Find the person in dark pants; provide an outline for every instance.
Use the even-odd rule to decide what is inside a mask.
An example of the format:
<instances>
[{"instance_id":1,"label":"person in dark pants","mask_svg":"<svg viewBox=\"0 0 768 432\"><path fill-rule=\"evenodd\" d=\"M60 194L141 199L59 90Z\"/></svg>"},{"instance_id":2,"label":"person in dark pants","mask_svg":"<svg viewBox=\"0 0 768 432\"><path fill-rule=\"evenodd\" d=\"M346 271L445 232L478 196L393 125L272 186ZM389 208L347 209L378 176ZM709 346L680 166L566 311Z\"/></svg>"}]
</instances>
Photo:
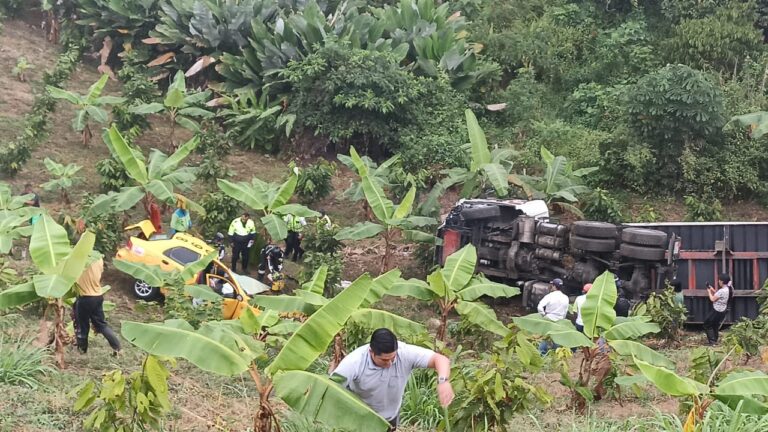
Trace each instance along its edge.
<instances>
[{"instance_id":1,"label":"person in dark pants","mask_svg":"<svg viewBox=\"0 0 768 432\"><path fill-rule=\"evenodd\" d=\"M87 353L89 332L92 324L95 331L105 337L113 351L113 355L120 353L121 345L119 339L106 322L103 309L103 297L100 281L104 266L103 259L99 258L89 265L83 272L77 282L78 295L73 307L76 319L75 326L77 347L82 354Z\"/></svg>"},{"instance_id":2,"label":"person in dark pants","mask_svg":"<svg viewBox=\"0 0 768 432\"><path fill-rule=\"evenodd\" d=\"M704 321L703 325L709 346L717 345L719 337L719 329L725 317L728 304L733 295L733 289L730 276L724 273L720 275L718 283L719 288L717 290L712 286L708 284L707 289L709 298L712 303L712 308Z\"/></svg>"},{"instance_id":3,"label":"person in dark pants","mask_svg":"<svg viewBox=\"0 0 768 432\"><path fill-rule=\"evenodd\" d=\"M258 280L263 283L265 274L271 274L282 271L283 261L283 252L279 246L271 244L267 244L261 251L260 256L260 263L258 269Z\"/></svg>"},{"instance_id":4,"label":"person in dark pants","mask_svg":"<svg viewBox=\"0 0 768 432\"><path fill-rule=\"evenodd\" d=\"M242 216L233 220L230 225L228 232L229 237L232 247L231 270L236 273L236 265L239 257L241 258L242 266L242 273L248 273L249 249L252 245L255 234L255 225L248 212L244 212Z\"/></svg>"},{"instance_id":5,"label":"person in dark pants","mask_svg":"<svg viewBox=\"0 0 768 432\"><path fill-rule=\"evenodd\" d=\"M284 220L288 227L288 233L285 241L286 243L285 256L289 257L293 251L293 256L292 260L295 262L300 259L301 259L304 251L301 247L301 241L303 237L303 227L306 226L306 222L305 218L296 216L289 214L284 217Z\"/></svg>"}]
</instances>

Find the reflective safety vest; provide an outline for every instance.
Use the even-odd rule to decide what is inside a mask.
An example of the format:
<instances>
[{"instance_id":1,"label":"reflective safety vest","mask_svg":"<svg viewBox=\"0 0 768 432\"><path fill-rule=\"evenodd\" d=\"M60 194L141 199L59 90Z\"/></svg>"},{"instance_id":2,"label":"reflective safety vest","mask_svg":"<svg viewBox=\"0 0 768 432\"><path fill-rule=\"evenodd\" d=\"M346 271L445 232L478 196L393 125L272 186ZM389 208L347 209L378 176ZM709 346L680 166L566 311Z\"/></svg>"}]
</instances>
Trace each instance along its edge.
<instances>
[{"instance_id":1,"label":"reflective safety vest","mask_svg":"<svg viewBox=\"0 0 768 432\"><path fill-rule=\"evenodd\" d=\"M316 226L322 226L326 229L331 229L332 225L332 224L331 220L328 215L321 216L323 217L318 218L316 222Z\"/></svg>"},{"instance_id":2,"label":"reflective safety vest","mask_svg":"<svg viewBox=\"0 0 768 432\"><path fill-rule=\"evenodd\" d=\"M291 214L289 214L284 217L284 221L286 222L289 231L298 232L302 232L303 226L307 224L303 217L297 217Z\"/></svg>"},{"instance_id":3,"label":"reflective safety vest","mask_svg":"<svg viewBox=\"0 0 768 432\"><path fill-rule=\"evenodd\" d=\"M244 225L240 217L238 217L232 221L229 227L228 234L229 236L236 235L241 236L245 236L256 233L254 221L252 219L248 219Z\"/></svg>"}]
</instances>

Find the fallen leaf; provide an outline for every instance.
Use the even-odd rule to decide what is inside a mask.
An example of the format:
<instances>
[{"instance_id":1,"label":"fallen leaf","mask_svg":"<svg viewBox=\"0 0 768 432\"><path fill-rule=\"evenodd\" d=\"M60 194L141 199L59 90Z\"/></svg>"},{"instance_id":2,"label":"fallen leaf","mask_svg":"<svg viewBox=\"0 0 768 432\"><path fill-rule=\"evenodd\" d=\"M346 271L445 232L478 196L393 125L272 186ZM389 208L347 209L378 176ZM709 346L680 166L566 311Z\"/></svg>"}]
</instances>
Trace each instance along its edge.
<instances>
[{"instance_id":1,"label":"fallen leaf","mask_svg":"<svg viewBox=\"0 0 768 432\"><path fill-rule=\"evenodd\" d=\"M156 58L146 65L149 67L161 65L167 63L172 60L175 56L175 52L171 51L161 55Z\"/></svg>"},{"instance_id":2,"label":"fallen leaf","mask_svg":"<svg viewBox=\"0 0 768 432\"><path fill-rule=\"evenodd\" d=\"M203 56L198 59L195 63L185 74L186 78L192 76L196 74L208 66L216 61L216 59L210 56Z\"/></svg>"},{"instance_id":3,"label":"fallen leaf","mask_svg":"<svg viewBox=\"0 0 768 432\"><path fill-rule=\"evenodd\" d=\"M166 71L162 72L157 75L150 77L149 80L155 82L153 81L158 81L168 76L169 76L170 72L169 71Z\"/></svg>"},{"instance_id":4,"label":"fallen leaf","mask_svg":"<svg viewBox=\"0 0 768 432\"><path fill-rule=\"evenodd\" d=\"M161 42L161 40L155 37L149 37L151 38L146 38L142 40L143 43L151 45L154 44L160 44Z\"/></svg>"},{"instance_id":5,"label":"fallen leaf","mask_svg":"<svg viewBox=\"0 0 768 432\"><path fill-rule=\"evenodd\" d=\"M486 108L490 111L499 111L503 110L507 107L507 103L499 103L497 104L491 104L486 106Z\"/></svg>"}]
</instances>

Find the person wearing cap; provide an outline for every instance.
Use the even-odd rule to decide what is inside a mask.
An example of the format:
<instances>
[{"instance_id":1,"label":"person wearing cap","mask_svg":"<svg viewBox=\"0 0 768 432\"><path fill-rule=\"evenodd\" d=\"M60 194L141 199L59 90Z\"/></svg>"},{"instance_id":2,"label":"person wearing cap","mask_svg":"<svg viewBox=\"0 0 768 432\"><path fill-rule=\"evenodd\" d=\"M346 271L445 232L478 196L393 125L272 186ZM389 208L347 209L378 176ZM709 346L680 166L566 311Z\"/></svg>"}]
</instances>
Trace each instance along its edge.
<instances>
[{"instance_id":1,"label":"person wearing cap","mask_svg":"<svg viewBox=\"0 0 768 432\"><path fill-rule=\"evenodd\" d=\"M586 301L588 291L591 289L592 285L591 283L586 283L583 287L582 291L583 295L577 297L574 303L576 314L577 314L576 318L575 323L577 330L583 333L584 325L581 309Z\"/></svg>"},{"instance_id":2,"label":"person wearing cap","mask_svg":"<svg viewBox=\"0 0 768 432\"><path fill-rule=\"evenodd\" d=\"M566 318L569 307L570 301L567 295L561 291L564 287L562 279L556 278L550 282L552 291L541 299L537 307L538 312L543 316L553 321L558 321ZM552 341L544 340L539 344L539 351L543 356L550 350L555 349L559 346Z\"/></svg>"},{"instance_id":3,"label":"person wearing cap","mask_svg":"<svg viewBox=\"0 0 768 432\"><path fill-rule=\"evenodd\" d=\"M249 252L249 248L252 246L255 235L255 225L248 212L244 212L241 217L234 219L231 223L229 227L228 233L232 247L231 270L236 273L236 265L239 257L241 257L242 269L243 274L248 272Z\"/></svg>"}]
</instances>

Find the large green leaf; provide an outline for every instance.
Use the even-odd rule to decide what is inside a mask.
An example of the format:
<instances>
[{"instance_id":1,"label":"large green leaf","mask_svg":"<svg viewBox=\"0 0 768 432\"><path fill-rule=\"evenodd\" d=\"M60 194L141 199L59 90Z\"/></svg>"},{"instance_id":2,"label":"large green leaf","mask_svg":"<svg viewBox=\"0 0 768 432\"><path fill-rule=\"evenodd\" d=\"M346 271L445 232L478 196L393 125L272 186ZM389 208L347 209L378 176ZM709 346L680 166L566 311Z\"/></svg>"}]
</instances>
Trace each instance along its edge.
<instances>
[{"instance_id":1,"label":"large green leaf","mask_svg":"<svg viewBox=\"0 0 768 432\"><path fill-rule=\"evenodd\" d=\"M631 357L638 359L651 364L669 369L674 369L676 364L662 354L638 342L627 340L614 340L607 343L620 355Z\"/></svg>"},{"instance_id":2,"label":"large green leaf","mask_svg":"<svg viewBox=\"0 0 768 432\"><path fill-rule=\"evenodd\" d=\"M46 90L50 95L52 97L56 99L61 99L65 100L74 105L81 105L82 103L80 96L72 92L55 87L51 86L46 86Z\"/></svg>"},{"instance_id":3,"label":"large green leaf","mask_svg":"<svg viewBox=\"0 0 768 432\"><path fill-rule=\"evenodd\" d=\"M385 295L387 295L389 290L400 279L401 271L398 269L393 269L373 279L371 288L368 293L364 301L362 302L360 307L368 307L376 303Z\"/></svg>"},{"instance_id":4,"label":"large green leaf","mask_svg":"<svg viewBox=\"0 0 768 432\"><path fill-rule=\"evenodd\" d=\"M309 419L339 430L378 432L387 432L390 427L389 423L353 394L328 378L303 371L280 371L275 374L273 381L275 392L288 406Z\"/></svg>"},{"instance_id":5,"label":"large green leaf","mask_svg":"<svg viewBox=\"0 0 768 432\"><path fill-rule=\"evenodd\" d=\"M424 325L382 310L365 308L358 310L351 314L348 323L370 330L374 330L380 328L387 328L391 330L400 337L412 337L427 333L427 331Z\"/></svg>"},{"instance_id":6,"label":"large green leaf","mask_svg":"<svg viewBox=\"0 0 768 432\"><path fill-rule=\"evenodd\" d=\"M319 294L312 292L304 290L299 289L294 291L294 295L300 298L304 301L309 304L317 307L321 307L327 304L330 300Z\"/></svg>"},{"instance_id":7,"label":"large green leaf","mask_svg":"<svg viewBox=\"0 0 768 432\"><path fill-rule=\"evenodd\" d=\"M489 163L481 166L481 168L485 174L488 180L494 188L498 197L506 197L508 192L508 172L501 164L495 163Z\"/></svg>"},{"instance_id":8,"label":"large green leaf","mask_svg":"<svg viewBox=\"0 0 768 432\"><path fill-rule=\"evenodd\" d=\"M719 394L739 396L768 396L768 375L759 371L753 371L749 372L733 372L726 376L723 380L719 382L714 392L715 394Z\"/></svg>"},{"instance_id":9,"label":"large green leaf","mask_svg":"<svg viewBox=\"0 0 768 432\"><path fill-rule=\"evenodd\" d=\"M61 263L71 251L69 239L66 230L55 222L46 212L36 222L33 226L33 232L30 241L30 255L34 263L40 271L46 274L53 274Z\"/></svg>"},{"instance_id":10,"label":"large green leaf","mask_svg":"<svg viewBox=\"0 0 768 432\"><path fill-rule=\"evenodd\" d=\"M370 176L366 176L361 178L362 185L364 194L371 209L379 221L385 221L392 218L394 204L386 196L383 189L376 182L372 180Z\"/></svg>"},{"instance_id":11,"label":"large green leaf","mask_svg":"<svg viewBox=\"0 0 768 432\"><path fill-rule=\"evenodd\" d=\"M181 162L199 145L200 141L199 136L195 136L181 146L170 156L166 159L162 165L162 173L168 173L176 169Z\"/></svg>"},{"instance_id":12,"label":"large green leaf","mask_svg":"<svg viewBox=\"0 0 768 432\"><path fill-rule=\"evenodd\" d=\"M184 293L189 296L193 298L217 303L223 301L223 297L216 293L209 287L206 285L199 285L188 285L184 286ZM247 307L246 311L251 311Z\"/></svg>"},{"instance_id":13,"label":"large green leaf","mask_svg":"<svg viewBox=\"0 0 768 432\"><path fill-rule=\"evenodd\" d=\"M115 125L113 125L109 130L108 134L111 145L115 152L117 157L121 162L125 168L128 175L142 185L146 184L148 181L147 169L143 160L139 159L125 141Z\"/></svg>"},{"instance_id":14,"label":"large green leaf","mask_svg":"<svg viewBox=\"0 0 768 432\"><path fill-rule=\"evenodd\" d=\"M593 347L592 341L579 331L567 320L553 321L536 313L534 313L526 316L512 318L515 325L523 330L537 335L548 336L556 343L569 348L582 347Z\"/></svg>"},{"instance_id":15,"label":"large green leaf","mask_svg":"<svg viewBox=\"0 0 768 432\"><path fill-rule=\"evenodd\" d=\"M254 334L259 334L263 328L268 328L278 323L280 319L278 313L272 310L265 310L258 314L255 314L251 308L246 308L240 316L239 318L239 322L244 333L251 335Z\"/></svg>"},{"instance_id":16,"label":"large green leaf","mask_svg":"<svg viewBox=\"0 0 768 432\"><path fill-rule=\"evenodd\" d=\"M281 295L277 296L259 295L251 297L251 303L262 308L279 312L284 312L288 313L295 312L299 312L306 315L311 315L319 308L306 302L305 300L295 296Z\"/></svg>"},{"instance_id":17,"label":"large green leaf","mask_svg":"<svg viewBox=\"0 0 768 432\"><path fill-rule=\"evenodd\" d=\"M660 331L660 327L656 323L646 322L625 322L615 325L605 332L605 338L609 340L634 339L649 333L656 333Z\"/></svg>"},{"instance_id":18,"label":"large green leaf","mask_svg":"<svg viewBox=\"0 0 768 432\"><path fill-rule=\"evenodd\" d=\"M337 233L334 237L335 239L340 241L347 240L359 240L374 237L387 229L383 225L377 224L367 221L361 222L349 227L344 228Z\"/></svg>"},{"instance_id":19,"label":"large green leaf","mask_svg":"<svg viewBox=\"0 0 768 432\"><path fill-rule=\"evenodd\" d=\"M61 263L57 268L57 273L58 279L55 285L45 289L35 283L36 292L40 297L53 298L59 298L64 296L83 272L94 246L96 236L90 231L85 231L71 252Z\"/></svg>"},{"instance_id":20,"label":"large green leaf","mask_svg":"<svg viewBox=\"0 0 768 432\"><path fill-rule=\"evenodd\" d=\"M154 114L163 111L165 108L163 104L155 102L155 103L142 104L137 106L131 107L127 110L132 113L144 115L149 114Z\"/></svg>"},{"instance_id":21,"label":"large green leaf","mask_svg":"<svg viewBox=\"0 0 768 432\"><path fill-rule=\"evenodd\" d=\"M84 99L85 99L86 104L93 105L100 96L109 78L109 74L103 74L98 81L91 85Z\"/></svg>"},{"instance_id":22,"label":"large green leaf","mask_svg":"<svg viewBox=\"0 0 768 432\"><path fill-rule=\"evenodd\" d=\"M323 294L328 271L328 265L323 264L316 270L312 277L309 281L302 285L302 289L318 294L322 295Z\"/></svg>"},{"instance_id":23,"label":"large green leaf","mask_svg":"<svg viewBox=\"0 0 768 432\"><path fill-rule=\"evenodd\" d=\"M261 218L261 222L267 230L273 242L279 242L287 238L288 231L288 227L285 221L277 214L271 213Z\"/></svg>"},{"instance_id":24,"label":"large green leaf","mask_svg":"<svg viewBox=\"0 0 768 432\"><path fill-rule=\"evenodd\" d=\"M215 259L218 253L215 249L199 259L191 263L185 265L184 269L180 273L181 279L185 281L189 280L205 269L212 260Z\"/></svg>"},{"instance_id":25,"label":"large green leaf","mask_svg":"<svg viewBox=\"0 0 768 432\"><path fill-rule=\"evenodd\" d=\"M277 190L274 196L269 203L268 208L273 209L286 205L288 201L293 195L297 185L298 176L292 174Z\"/></svg>"},{"instance_id":26,"label":"large green leaf","mask_svg":"<svg viewBox=\"0 0 768 432\"><path fill-rule=\"evenodd\" d=\"M41 298L37 295L33 282L26 282L26 283L18 285L6 290L0 292L0 310L21 306L35 301Z\"/></svg>"},{"instance_id":27,"label":"large green leaf","mask_svg":"<svg viewBox=\"0 0 768 432\"><path fill-rule=\"evenodd\" d=\"M498 320L495 313L491 308L484 304L476 302L470 302L459 300L456 304L456 311L465 319L481 328L503 337L507 336L512 332L505 325Z\"/></svg>"},{"instance_id":28,"label":"large green leaf","mask_svg":"<svg viewBox=\"0 0 768 432\"><path fill-rule=\"evenodd\" d=\"M283 215L288 215L290 214L297 217L318 217L320 213L300 204L286 204L276 208L272 208L271 211L276 214Z\"/></svg>"},{"instance_id":29,"label":"large green leaf","mask_svg":"<svg viewBox=\"0 0 768 432\"><path fill-rule=\"evenodd\" d=\"M312 315L291 337L266 370L268 374L273 375L280 370L303 370L310 366L327 348L337 334L343 327L351 314L356 311L364 300L371 288L372 282L371 277L364 273L347 288Z\"/></svg>"},{"instance_id":30,"label":"large green leaf","mask_svg":"<svg viewBox=\"0 0 768 432\"><path fill-rule=\"evenodd\" d=\"M600 329L606 330L612 327L616 317L614 308L617 298L617 291L613 276L610 272L606 271L595 280L591 288L587 294L587 298L581 310L584 323L584 334L591 338L599 336Z\"/></svg>"},{"instance_id":31,"label":"large green leaf","mask_svg":"<svg viewBox=\"0 0 768 432\"><path fill-rule=\"evenodd\" d=\"M408 192L404 198L395 210L392 217L395 219L402 219L410 215L415 198L416 192L416 188L414 185Z\"/></svg>"},{"instance_id":32,"label":"large green leaf","mask_svg":"<svg viewBox=\"0 0 768 432\"><path fill-rule=\"evenodd\" d=\"M465 114L471 149L471 161L470 170L474 172L478 171L482 166L491 162L491 156L486 139L485 135L482 129L479 125L477 119L474 114L470 109L466 109Z\"/></svg>"},{"instance_id":33,"label":"large green leaf","mask_svg":"<svg viewBox=\"0 0 768 432\"><path fill-rule=\"evenodd\" d=\"M451 291L457 292L463 289L469 282L473 276L477 259L476 249L472 244L468 244L456 252L450 255L446 260L444 267L441 271L444 281Z\"/></svg>"},{"instance_id":34,"label":"large green leaf","mask_svg":"<svg viewBox=\"0 0 768 432\"><path fill-rule=\"evenodd\" d=\"M252 359L247 351L243 351L229 346L197 331L184 321L170 320L163 323L150 324L127 321L122 321L121 332L124 338L134 345L153 355L184 358L203 370L229 376L238 374L247 370Z\"/></svg>"},{"instance_id":35,"label":"large green leaf","mask_svg":"<svg viewBox=\"0 0 768 432\"><path fill-rule=\"evenodd\" d=\"M727 406L734 411L739 410L740 413L761 416L768 415L768 404L750 397L741 395L735 395L713 394L712 396Z\"/></svg>"},{"instance_id":36,"label":"large green leaf","mask_svg":"<svg viewBox=\"0 0 768 432\"><path fill-rule=\"evenodd\" d=\"M149 285L155 287L162 287L166 285L166 282L169 278L169 274L158 266L151 266L146 264L133 262L120 259L114 259L112 262L115 268L131 276L136 279L145 281Z\"/></svg>"},{"instance_id":37,"label":"large green leaf","mask_svg":"<svg viewBox=\"0 0 768 432\"><path fill-rule=\"evenodd\" d=\"M671 370L662 367L658 367L638 359L634 357L634 362L644 376L659 389L665 393L672 396L695 396L709 393L709 389L706 385L685 377L681 377Z\"/></svg>"},{"instance_id":38,"label":"large green leaf","mask_svg":"<svg viewBox=\"0 0 768 432\"><path fill-rule=\"evenodd\" d=\"M170 183L160 180L153 179L148 183L146 185L146 189L154 196L160 201L170 204L175 202L176 198L173 187Z\"/></svg>"},{"instance_id":39,"label":"large green leaf","mask_svg":"<svg viewBox=\"0 0 768 432\"><path fill-rule=\"evenodd\" d=\"M429 289L429 285L424 281L417 279L404 280L400 279L393 284L392 285L387 292L387 295L401 297L411 297L425 301L431 301L434 297L434 293Z\"/></svg>"},{"instance_id":40,"label":"large green leaf","mask_svg":"<svg viewBox=\"0 0 768 432\"><path fill-rule=\"evenodd\" d=\"M483 296L494 297L492 298L505 297L512 297L520 294L520 289L516 287L512 287L491 281L483 276L479 275L470 280L469 285L465 288L458 292L458 296L463 300L468 301L473 301Z\"/></svg>"},{"instance_id":41,"label":"large green leaf","mask_svg":"<svg viewBox=\"0 0 768 432\"><path fill-rule=\"evenodd\" d=\"M267 195L261 191L256 190L251 184L243 182L234 183L224 179L218 179L217 182L218 188L227 195L243 203L249 208L257 210L264 210L267 206Z\"/></svg>"}]
</instances>

